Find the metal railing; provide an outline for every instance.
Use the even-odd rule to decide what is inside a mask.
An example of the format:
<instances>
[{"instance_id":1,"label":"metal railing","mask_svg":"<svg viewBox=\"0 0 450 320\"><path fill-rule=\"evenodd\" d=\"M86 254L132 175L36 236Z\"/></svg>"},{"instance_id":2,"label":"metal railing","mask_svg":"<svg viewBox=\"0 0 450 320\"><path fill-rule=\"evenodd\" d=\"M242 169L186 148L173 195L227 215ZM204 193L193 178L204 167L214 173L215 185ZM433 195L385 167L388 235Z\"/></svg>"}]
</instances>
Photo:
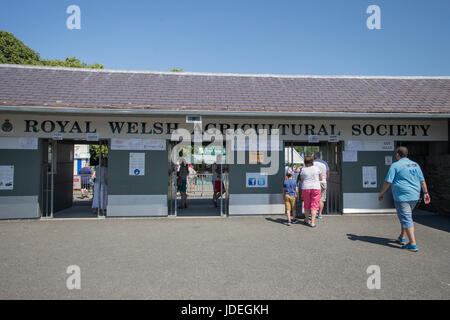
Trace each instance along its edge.
<instances>
[{"instance_id":1,"label":"metal railing","mask_svg":"<svg viewBox=\"0 0 450 320\"><path fill-rule=\"evenodd\" d=\"M200 174L196 174L190 177L188 175L187 184L187 193L190 198L211 198L213 195L214 187L212 182L213 174L205 173Z\"/></svg>"}]
</instances>

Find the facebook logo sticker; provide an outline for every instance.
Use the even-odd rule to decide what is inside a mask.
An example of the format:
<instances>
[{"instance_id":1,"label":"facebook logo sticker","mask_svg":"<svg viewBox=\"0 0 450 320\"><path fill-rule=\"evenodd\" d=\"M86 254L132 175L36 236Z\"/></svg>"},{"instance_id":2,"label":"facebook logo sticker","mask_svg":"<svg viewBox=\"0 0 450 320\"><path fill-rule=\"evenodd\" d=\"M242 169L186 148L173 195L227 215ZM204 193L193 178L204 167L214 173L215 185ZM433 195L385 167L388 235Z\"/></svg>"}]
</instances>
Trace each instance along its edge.
<instances>
[{"instance_id":1,"label":"facebook logo sticker","mask_svg":"<svg viewBox=\"0 0 450 320\"><path fill-rule=\"evenodd\" d=\"M249 188L267 188L268 186L268 179L267 175L263 175L259 173L246 173L246 187Z\"/></svg>"}]
</instances>

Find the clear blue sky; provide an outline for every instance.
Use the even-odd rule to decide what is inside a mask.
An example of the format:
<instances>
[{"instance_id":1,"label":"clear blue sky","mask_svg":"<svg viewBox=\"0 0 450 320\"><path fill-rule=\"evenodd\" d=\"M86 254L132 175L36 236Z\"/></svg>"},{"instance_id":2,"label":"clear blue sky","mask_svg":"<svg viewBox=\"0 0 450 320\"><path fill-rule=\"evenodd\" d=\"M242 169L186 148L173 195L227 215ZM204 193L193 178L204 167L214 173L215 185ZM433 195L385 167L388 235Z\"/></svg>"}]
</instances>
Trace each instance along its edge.
<instances>
[{"instance_id":1,"label":"clear blue sky","mask_svg":"<svg viewBox=\"0 0 450 320\"><path fill-rule=\"evenodd\" d=\"M132 0L128 1L82 0L15 0L2 3L0 14L0 29L11 32L43 57L63 59L68 56L74 56L89 63L100 62L107 68L139 70L168 70L177 67L186 71L209 72L338 75L450 75L450 0L294 0L290 1L282 0L205 0ZM368 30L366 26L366 8L372 4L380 6L382 30ZM70 30L66 28L67 13L65 8L76 3L81 9L81 30Z\"/></svg>"}]
</instances>

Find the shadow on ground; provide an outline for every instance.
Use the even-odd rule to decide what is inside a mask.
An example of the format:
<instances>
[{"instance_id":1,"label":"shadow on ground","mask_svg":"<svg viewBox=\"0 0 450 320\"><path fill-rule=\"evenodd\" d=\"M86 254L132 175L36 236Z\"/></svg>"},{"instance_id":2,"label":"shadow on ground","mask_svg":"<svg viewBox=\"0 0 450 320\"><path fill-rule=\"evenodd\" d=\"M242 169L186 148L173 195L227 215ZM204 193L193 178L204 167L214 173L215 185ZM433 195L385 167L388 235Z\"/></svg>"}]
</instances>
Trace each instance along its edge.
<instances>
[{"instance_id":1,"label":"shadow on ground","mask_svg":"<svg viewBox=\"0 0 450 320\"><path fill-rule=\"evenodd\" d=\"M450 232L450 217L446 216L438 216L434 215L426 216L418 216L414 215L413 219L415 223L416 223L432 228L447 232Z\"/></svg>"},{"instance_id":2,"label":"shadow on ground","mask_svg":"<svg viewBox=\"0 0 450 320\"><path fill-rule=\"evenodd\" d=\"M281 224L285 225L287 222L287 218L276 218L276 219L269 217L265 218L267 221ZM303 222L304 217L303 215L299 217L297 217L297 221Z\"/></svg>"},{"instance_id":3,"label":"shadow on ground","mask_svg":"<svg viewBox=\"0 0 450 320\"><path fill-rule=\"evenodd\" d=\"M366 242L379 245L387 246L393 248L401 249L401 247L397 244L395 240L391 239L378 237L370 236L360 236L352 234L347 234L349 240ZM398 245L393 245L396 244Z\"/></svg>"}]
</instances>

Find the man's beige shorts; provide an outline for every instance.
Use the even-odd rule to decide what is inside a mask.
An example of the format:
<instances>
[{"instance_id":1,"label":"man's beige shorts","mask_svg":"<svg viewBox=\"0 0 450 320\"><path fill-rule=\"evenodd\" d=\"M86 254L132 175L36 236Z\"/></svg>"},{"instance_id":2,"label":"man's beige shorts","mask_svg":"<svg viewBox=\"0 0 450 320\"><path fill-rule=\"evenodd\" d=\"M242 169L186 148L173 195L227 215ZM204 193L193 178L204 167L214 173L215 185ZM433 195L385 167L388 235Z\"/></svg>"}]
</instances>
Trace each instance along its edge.
<instances>
[{"instance_id":1,"label":"man's beige shorts","mask_svg":"<svg viewBox=\"0 0 450 320\"><path fill-rule=\"evenodd\" d=\"M321 195L320 200L321 202L325 202L326 201L327 189L327 184L323 183L321 183Z\"/></svg>"}]
</instances>

